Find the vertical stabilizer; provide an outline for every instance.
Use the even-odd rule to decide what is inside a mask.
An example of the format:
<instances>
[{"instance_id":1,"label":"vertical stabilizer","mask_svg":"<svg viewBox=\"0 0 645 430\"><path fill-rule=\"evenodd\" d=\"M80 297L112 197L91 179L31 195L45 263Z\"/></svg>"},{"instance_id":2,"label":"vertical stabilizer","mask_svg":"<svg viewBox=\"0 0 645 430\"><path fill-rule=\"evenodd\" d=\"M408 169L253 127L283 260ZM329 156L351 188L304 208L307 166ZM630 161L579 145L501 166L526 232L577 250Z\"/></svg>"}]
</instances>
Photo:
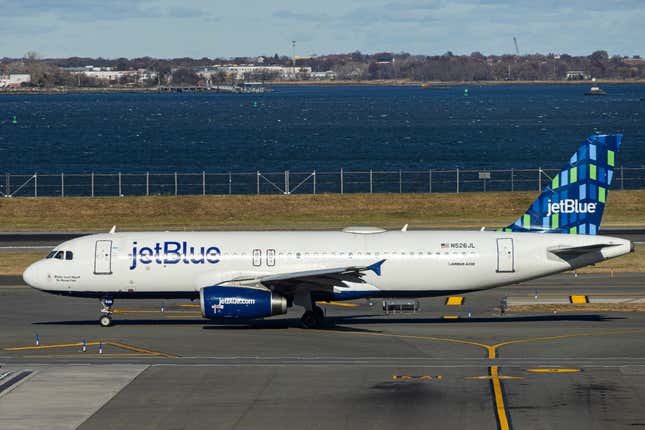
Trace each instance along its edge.
<instances>
[{"instance_id":1,"label":"vertical stabilizer","mask_svg":"<svg viewBox=\"0 0 645 430\"><path fill-rule=\"evenodd\" d=\"M552 179L551 183L516 222L501 230L504 231L580 234L597 235L599 229L610 185L613 179L617 153L621 144L622 134L614 135L591 135L571 157L567 165Z\"/></svg>"}]
</instances>

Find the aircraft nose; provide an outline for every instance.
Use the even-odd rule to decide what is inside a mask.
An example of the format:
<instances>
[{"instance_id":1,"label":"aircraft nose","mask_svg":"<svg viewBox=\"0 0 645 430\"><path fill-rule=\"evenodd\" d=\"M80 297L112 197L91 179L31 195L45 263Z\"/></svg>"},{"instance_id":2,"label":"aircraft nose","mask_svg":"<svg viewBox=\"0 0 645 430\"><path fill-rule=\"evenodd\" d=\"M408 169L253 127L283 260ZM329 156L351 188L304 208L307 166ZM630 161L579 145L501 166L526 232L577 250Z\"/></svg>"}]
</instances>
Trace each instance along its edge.
<instances>
[{"instance_id":1,"label":"aircraft nose","mask_svg":"<svg viewBox=\"0 0 645 430\"><path fill-rule=\"evenodd\" d=\"M27 268L23 273L23 279L25 283L31 287L39 288L40 284L40 277L39 262L36 262L27 267Z\"/></svg>"}]
</instances>

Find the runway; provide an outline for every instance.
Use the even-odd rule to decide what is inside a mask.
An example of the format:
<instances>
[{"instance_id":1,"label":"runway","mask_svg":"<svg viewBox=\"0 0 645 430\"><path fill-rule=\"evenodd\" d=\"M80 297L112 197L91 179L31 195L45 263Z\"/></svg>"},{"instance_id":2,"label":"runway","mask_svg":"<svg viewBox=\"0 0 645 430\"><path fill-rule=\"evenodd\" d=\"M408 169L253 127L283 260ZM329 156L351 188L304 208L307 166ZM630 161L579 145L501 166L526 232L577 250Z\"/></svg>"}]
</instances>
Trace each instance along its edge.
<instances>
[{"instance_id":1,"label":"runway","mask_svg":"<svg viewBox=\"0 0 645 430\"><path fill-rule=\"evenodd\" d=\"M204 427L228 429L278 428L311 429L440 427L444 428L631 428L645 425L645 315L636 312L535 314L500 314L498 307L503 296L522 294L641 294L645 276L641 274L560 275L521 285L467 294L462 306L447 306L443 298L421 300L421 311L413 315L384 315L379 301L325 305L328 324L321 330L303 330L297 326L301 310L293 307L286 316L248 323L213 324L201 319L193 303L178 301L117 301L116 326L107 329L97 326L98 301L50 296L17 284L17 278L6 278L0 290L0 428L34 428L45 422L51 428L112 429L128 427L170 429ZM38 409L33 401L55 398L55 408ZM30 372L9 387L1 387L25 372Z\"/></svg>"}]
</instances>

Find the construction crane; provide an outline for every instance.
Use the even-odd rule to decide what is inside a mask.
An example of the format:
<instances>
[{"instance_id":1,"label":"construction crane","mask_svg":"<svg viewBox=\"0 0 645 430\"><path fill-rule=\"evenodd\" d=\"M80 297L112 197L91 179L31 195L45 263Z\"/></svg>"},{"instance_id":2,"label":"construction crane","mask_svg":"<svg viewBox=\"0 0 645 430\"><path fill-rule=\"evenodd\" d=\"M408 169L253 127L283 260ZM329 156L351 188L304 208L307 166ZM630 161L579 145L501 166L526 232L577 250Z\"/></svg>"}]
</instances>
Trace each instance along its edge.
<instances>
[{"instance_id":1,"label":"construction crane","mask_svg":"<svg viewBox=\"0 0 645 430\"><path fill-rule=\"evenodd\" d=\"M514 35L513 39L516 53L516 54L519 58L520 54L516 37Z\"/></svg>"}]
</instances>

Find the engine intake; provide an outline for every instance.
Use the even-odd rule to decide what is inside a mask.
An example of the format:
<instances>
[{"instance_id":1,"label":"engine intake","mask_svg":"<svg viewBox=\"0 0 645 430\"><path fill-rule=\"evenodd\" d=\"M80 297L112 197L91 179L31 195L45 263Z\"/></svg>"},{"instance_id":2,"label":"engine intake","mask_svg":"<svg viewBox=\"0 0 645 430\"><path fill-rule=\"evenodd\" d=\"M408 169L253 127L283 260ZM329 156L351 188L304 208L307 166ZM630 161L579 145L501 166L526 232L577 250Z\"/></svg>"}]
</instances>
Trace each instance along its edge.
<instances>
[{"instance_id":1,"label":"engine intake","mask_svg":"<svg viewBox=\"0 0 645 430\"><path fill-rule=\"evenodd\" d=\"M287 302L286 298L269 290L244 287L222 286L203 287L200 291L200 302L202 315L206 318L214 319L227 318L258 318L284 314L287 312Z\"/></svg>"}]
</instances>

